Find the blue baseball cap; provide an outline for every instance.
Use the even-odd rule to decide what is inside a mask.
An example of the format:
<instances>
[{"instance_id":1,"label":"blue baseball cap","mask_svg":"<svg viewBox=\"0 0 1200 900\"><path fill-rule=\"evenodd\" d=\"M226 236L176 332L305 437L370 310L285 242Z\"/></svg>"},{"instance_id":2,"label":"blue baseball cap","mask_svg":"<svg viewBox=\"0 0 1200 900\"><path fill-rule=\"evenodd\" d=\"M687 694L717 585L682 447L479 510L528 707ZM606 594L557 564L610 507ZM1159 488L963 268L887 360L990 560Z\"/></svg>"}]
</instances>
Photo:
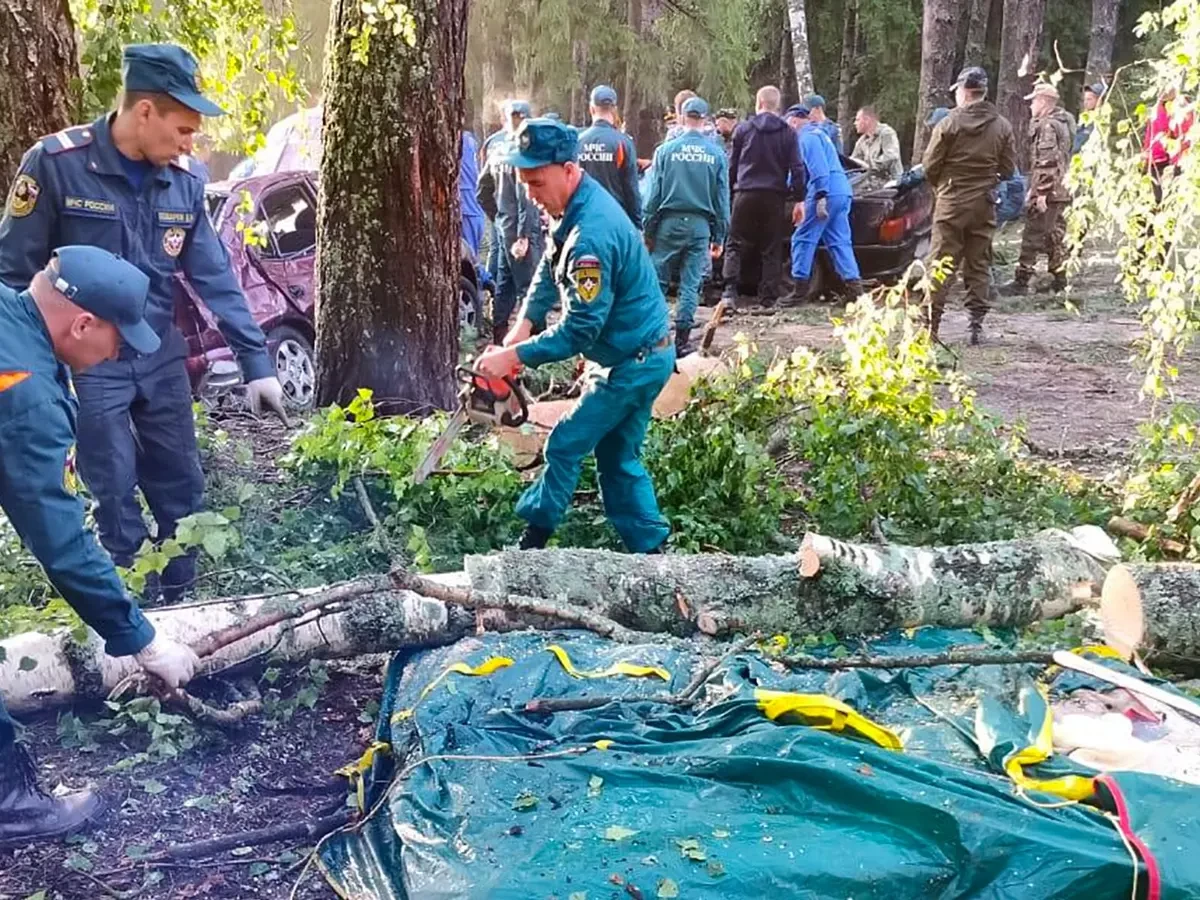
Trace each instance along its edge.
<instances>
[{"instance_id":1,"label":"blue baseball cap","mask_svg":"<svg viewBox=\"0 0 1200 900\"><path fill-rule=\"evenodd\" d=\"M205 116L224 116L225 111L200 93L198 78L198 65L191 53L176 44L135 44L126 46L123 52L122 75L124 89L128 91L166 94L185 106Z\"/></svg>"},{"instance_id":2,"label":"blue baseball cap","mask_svg":"<svg viewBox=\"0 0 1200 900\"><path fill-rule=\"evenodd\" d=\"M610 86L602 84L593 88L590 95L590 104L594 106L612 106L617 104L618 100L618 96L615 90Z\"/></svg>"},{"instance_id":3,"label":"blue baseball cap","mask_svg":"<svg viewBox=\"0 0 1200 900\"><path fill-rule=\"evenodd\" d=\"M577 159L578 133L575 128L560 121L542 117L524 120L513 137L514 151L508 160L509 164L518 169L534 169L553 164L561 164Z\"/></svg>"},{"instance_id":4,"label":"blue baseball cap","mask_svg":"<svg viewBox=\"0 0 1200 900\"><path fill-rule=\"evenodd\" d=\"M938 107L932 110L925 123L929 127L934 127L949 115L950 111L947 107Z\"/></svg>"},{"instance_id":5,"label":"blue baseball cap","mask_svg":"<svg viewBox=\"0 0 1200 900\"><path fill-rule=\"evenodd\" d=\"M824 109L826 106L826 102L824 97L818 94L812 94L804 99L802 105L807 107L810 111L815 108L820 108Z\"/></svg>"},{"instance_id":6,"label":"blue baseball cap","mask_svg":"<svg viewBox=\"0 0 1200 900\"><path fill-rule=\"evenodd\" d=\"M505 107L507 116L518 115L525 118L531 117L531 109L530 105L527 101L514 99L506 102Z\"/></svg>"},{"instance_id":7,"label":"blue baseball cap","mask_svg":"<svg viewBox=\"0 0 1200 900\"><path fill-rule=\"evenodd\" d=\"M83 245L69 245L54 250L44 272L52 286L74 304L116 327L124 341L138 353L149 354L159 349L160 339L144 318L149 281L147 275L131 263L101 248Z\"/></svg>"},{"instance_id":8,"label":"blue baseball cap","mask_svg":"<svg viewBox=\"0 0 1200 900\"><path fill-rule=\"evenodd\" d=\"M691 97L682 104L681 111L684 117L699 118L703 118L707 116L709 111L708 105L701 97Z\"/></svg>"},{"instance_id":9,"label":"blue baseball cap","mask_svg":"<svg viewBox=\"0 0 1200 900\"><path fill-rule=\"evenodd\" d=\"M811 111L809 107L803 104L794 104L787 109L784 114L784 119L793 117L804 118L808 118Z\"/></svg>"}]
</instances>

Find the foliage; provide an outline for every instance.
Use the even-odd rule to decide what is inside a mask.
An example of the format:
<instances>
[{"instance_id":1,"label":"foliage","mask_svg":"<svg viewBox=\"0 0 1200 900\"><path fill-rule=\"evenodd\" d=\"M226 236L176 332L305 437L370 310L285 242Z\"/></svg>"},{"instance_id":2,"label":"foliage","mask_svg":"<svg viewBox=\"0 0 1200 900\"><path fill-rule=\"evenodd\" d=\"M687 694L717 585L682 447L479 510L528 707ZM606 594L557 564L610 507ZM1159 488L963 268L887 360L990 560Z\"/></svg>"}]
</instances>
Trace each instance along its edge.
<instances>
[{"instance_id":1,"label":"foliage","mask_svg":"<svg viewBox=\"0 0 1200 900\"><path fill-rule=\"evenodd\" d=\"M1142 144L1145 127L1159 96L1175 87L1192 98L1200 87L1200 0L1177 0L1158 13L1146 13L1137 27L1141 36L1162 32L1170 39L1160 56L1118 73L1108 98L1092 117L1096 132L1072 165L1071 180L1075 195L1070 224L1076 256L1082 252L1083 238L1115 240L1122 288L1129 303L1140 312L1145 333L1138 349L1145 367L1144 391L1157 399L1168 394L1182 355L1200 329L1200 310L1196 298L1200 283L1200 250L1196 250L1200 212L1200 169L1195 152L1182 152L1174 171L1168 170L1162 179L1162 201L1156 204ZM1186 143L1195 142L1195 129L1168 144L1169 153L1178 153ZM1182 105L1172 112L1180 126L1186 122Z\"/></svg>"},{"instance_id":2,"label":"foliage","mask_svg":"<svg viewBox=\"0 0 1200 900\"><path fill-rule=\"evenodd\" d=\"M200 62L203 90L229 113L224 117L206 120L205 129L219 148L250 155L258 148L275 113L302 98L296 67L299 45L295 20L286 1L280 10L267 7L262 0L206 0L172 5L168 16L151 0L71 0L71 12L80 34L81 110L85 117L95 117L112 109L120 89L122 48L129 43L172 41L190 49Z\"/></svg>"},{"instance_id":3,"label":"foliage","mask_svg":"<svg viewBox=\"0 0 1200 900\"><path fill-rule=\"evenodd\" d=\"M1171 406L1162 418L1142 424L1130 474L1124 486L1122 515L1150 527L1150 537L1137 548L1140 555L1155 559L1164 557L1159 541L1164 539L1178 541L1187 548L1187 559L1200 559L1200 504L1184 502L1178 518L1171 520L1168 513L1200 473L1200 462L1197 458L1197 423L1200 419L1200 411L1191 404L1180 403Z\"/></svg>"}]
</instances>

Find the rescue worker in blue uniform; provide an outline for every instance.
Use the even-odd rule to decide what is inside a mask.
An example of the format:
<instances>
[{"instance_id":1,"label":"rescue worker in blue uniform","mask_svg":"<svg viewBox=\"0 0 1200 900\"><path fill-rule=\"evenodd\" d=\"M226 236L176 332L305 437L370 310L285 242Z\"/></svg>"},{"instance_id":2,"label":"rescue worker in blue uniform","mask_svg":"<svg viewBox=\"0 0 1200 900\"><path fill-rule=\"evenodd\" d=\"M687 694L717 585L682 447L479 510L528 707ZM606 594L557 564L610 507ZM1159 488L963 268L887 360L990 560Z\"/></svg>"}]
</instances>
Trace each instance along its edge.
<instances>
[{"instance_id":1,"label":"rescue worker in blue uniform","mask_svg":"<svg viewBox=\"0 0 1200 900\"><path fill-rule=\"evenodd\" d=\"M638 183L636 152L632 139L617 128L617 92L608 85L597 85L590 94L590 112L593 124L580 135L579 166L597 181L619 202L637 229L642 227L642 206Z\"/></svg>"},{"instance_id":2,"label":"rescue worker in blue uniform","mask_svg":"<svg viewBox=\"0 0 1200 900\"><path fill-rule=\"evenodd\" d=\"M529 105L523 101L510 101L508 105L510 131L506 132L503 139L490 139L485 164L480 176L480 201L488 208L487 193L491 193L494 198L491 202L494 209L495 241L497 259L496 290L493 300L493 335L496 343L500 342L508 331L513 310L528 289L541 257L543 243L539 211L520 182L508 160L512 135L529 114Z\"/></svg>"},{"instance_id":3,"label":"rescue worker in blue uniform","mask_svg":"<svg viewBox=\"0 0 1200 900\"><path fill-rule=\"evenodd\" d=\"M477 199L488 220L489 239L488 243L489 251L486 263L492 282L499 276L500 244L495 226L495 219L497 212L495 175L487 165L491 154L500 150L522 120L530 115L529 103L518 100L509 100L502 105L503 125L486 138L480 148L477 178Z\"/></svg>"},{"instance_id":4,"label":"rescue worker in blue uniform","mask_svg":"<svg viewBox=\"0 0 1200 900\"><path fill-rule=\"evenodd\" d=\"M461 143L459 178L460 207L462 219L462 236L474 255L478 256L482 240L485 220L484 211L480 205L477 196L478 166L476 159L478 151L476 139L470 131L464 129L461 133Z\"/></svg>"},{"instance_id":5,"label":"rescue worker in blue uniform","mask_svg":"<svg viewBox=\"0 0 1200 900\"><path fill-rule=\"evenodd\" d=\"M780 300L781 306L795 305L804 301L808 294L812 269L818 244L824 243L848 295L856 298L861 291L860 271L854 253L849 219L853 192L836 149L818 123L807 122L801 126L798 136L801 154L807 174L805 198L795 216L799 221L791 240L791 270L794 283L792 292ZM802 106L789 109L789 118L794 111L799 119L807 121L809 110Z\"/></svg>"},{"instance_id":6,"label":"rescue worker in blue uniform","mask_svg":"<svg viewBox=\"0 0 1200 900\"><path fill-rule=\"evenodd\" d=\"M150 277L147 318L162 342L155 353L140 353L127 345L118 359L102 363L75 380L80 405L78 467L97 503L96 520L102 542L119 566L129 566L148 535L134 488L139 486L157 523L157 540L172 537L178 520L201 509L204 485L195 436L190 383L185 366L188 345L175 323L175 275L182 272L217 318L222 334L239 359L253 411L268 407L286 421L282 392L263 334L250 313L227 256L206 215L204 184L191 169L189 154L202 117L223 112L197 90L195 59L183 48L167 44L127 46L123 56L124 91L119 110L89 125L70 128L41 140L24 155L0 225L0 282L21 290L46 263L53 246L84 243L108 249L135 264ZM194 556L173 558L161 578L164 597L176 601L194 581Z\"/></svg>"},{"instance_id":7,"label":"rescue worker in blue uniform","mask_svg":"<svg viewBox=\"0 0 1200 900\"><path fill-rule=\"evenodd\" d=\"M591 364L586 387L577 406L554 427L544 448L545 466L539 478L520 498L516 512L529 524L520 542L523 550L544 547L561 520L573 496L585 457L594 451L606 514L631 552L659 552L669 535L669 526L660 514L650 477L639 460L654 401L674 370L675 353L669 337L668 309L641 236L612 197L577 165L577 130L556 120L530 119L520 129L512 162L536 203L552 217L551 243L515 324L501 347L485 352L475 364L482 372L503 377L521 365L532 367L582 354ZM531 338L533 331L544 327L550 310L561 300L563 315L552 327Z\"/></svg>"},{"instance_id":8,"label":"rescue worker in blue uniform","mask_svg":"<svg viewBox=\"0 0 1200 900\"><path fill-rule=\"evenodd\" d=\"M683 133L657 147L652 161L656 176L646 204L646 237L663 291L677 277L678 295L675 319L676 356L681 357L691 352L689 344L702 282L711 259L719 258L728 231L730 212L728 163L722 148L702 131L709 108L703 99L694 96L682 104Z\"/></svg>"},{"instance_id":9,"label":"rescue worker in blue uniform","mask_svg":"<svg viewBox=\"0 0 1200 900\"><path fill-rule=\"evenodd\" d=\"M141 665L173 688L190 680L200 662L191 648L158 634L126 592L113 565L84 523L84 504L76 494L71 456L75 438L76 402L72 394L70 369L79 372L117 357L122 344L149 355L159 348L159 337L144 318L149 278L134 265L96 247L68 246L51 253L47 267L33 274L28 289L20 293L0 283L0 506L24 544L42 566L50 582L89 626L105 641L105 651L112 656L134 656ZM0 848L74 831L101 812L102 798L88 790L53 797L39 788L32 758L16 740L17 726L0 699Z\"/></svg>"}]
</instances>

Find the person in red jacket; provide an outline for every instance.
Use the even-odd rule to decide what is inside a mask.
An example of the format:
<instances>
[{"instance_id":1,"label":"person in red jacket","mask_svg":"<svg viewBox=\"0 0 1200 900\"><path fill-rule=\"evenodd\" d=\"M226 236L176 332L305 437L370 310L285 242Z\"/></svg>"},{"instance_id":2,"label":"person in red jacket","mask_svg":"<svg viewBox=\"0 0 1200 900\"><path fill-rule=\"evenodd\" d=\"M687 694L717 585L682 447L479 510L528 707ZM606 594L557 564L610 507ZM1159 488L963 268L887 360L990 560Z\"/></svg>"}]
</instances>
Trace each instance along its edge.
<instances>
[{"instance_id":1,"label":"person in red jacket","mask_svg":"<svg viewBox=\"0 0 1200 900\"><path fill-rule=\"evenodd\" d=\"M1156 203L1160 203L1162 198L1162 180L1168 170L1174 171L1180 159L1190 146L1189 133L1194 120L1194 112L1186 98L1180 95L1175 87L1171 87L1162 94L1147 124L1144 141L1145 153L1149 172L1151 176Z\"/></svg>"}]
</instances>

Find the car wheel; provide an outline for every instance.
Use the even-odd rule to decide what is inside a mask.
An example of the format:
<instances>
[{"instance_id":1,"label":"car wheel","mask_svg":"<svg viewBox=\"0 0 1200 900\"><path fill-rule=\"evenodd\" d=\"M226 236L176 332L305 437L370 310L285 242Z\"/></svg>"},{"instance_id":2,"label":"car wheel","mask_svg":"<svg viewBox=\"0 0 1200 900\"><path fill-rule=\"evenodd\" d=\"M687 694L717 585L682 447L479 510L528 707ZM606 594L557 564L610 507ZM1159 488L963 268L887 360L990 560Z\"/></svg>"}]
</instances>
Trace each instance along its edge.
<instances>
[{"instance_id":1,"label":"car wheel","mask_svg":"<svg viewBox=\"0 0 1200 900\"><path fill-rule=\"evenodd\" d=\"M316 377L315 372L315 356L312 344L306 336L294 327L284 325L274 329L268 337L268 349L284 394L285 402L294 408L307 410L313 407L315 400Z\"/></svg>"},{"instance_id":2,"label":"car wheel","mask_svg":"<svg viewBox=\"0 0 1200 900\"><path fill-rule=\"evenodd\" d=\"M471 279L464 275L460 279L460 327L467 326L478 331L482 323L482 293Z\"/></svg>"}]
</instances>

